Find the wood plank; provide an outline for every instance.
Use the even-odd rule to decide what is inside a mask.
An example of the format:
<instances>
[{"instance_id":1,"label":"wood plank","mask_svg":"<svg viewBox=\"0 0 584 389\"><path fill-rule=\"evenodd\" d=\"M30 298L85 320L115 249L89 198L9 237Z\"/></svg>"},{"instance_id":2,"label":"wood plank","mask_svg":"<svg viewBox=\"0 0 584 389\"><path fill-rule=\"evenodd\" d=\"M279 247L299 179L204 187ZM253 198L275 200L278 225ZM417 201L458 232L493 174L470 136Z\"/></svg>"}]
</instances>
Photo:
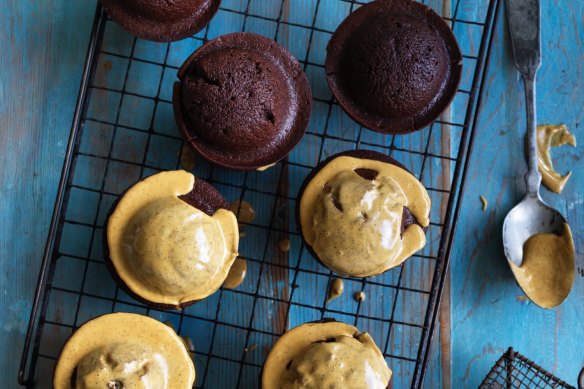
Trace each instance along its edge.
<instances>
[{"instance_id":1,"label":"wood plank","mask_svg":"<svg viewBox=\"0 0 584 389\"><path fill-rule=\"evenodd\" d=\"M1 203L0 256L17 260L1 262L3 285L0 347L10 350L1 357L4 375L15 378L34 285L52 207L95 3L89 0L76 2L46 1L33 5L15 1L0 9L6 39L0 42L4 55L0 56L0 105ZM504 216L521 194L523 168L519 162L524 122L521 85L511 63L503 29L500 22L489 78L488 94L481 123L451 269L452 365L452 386L476 386L498 356L509 344L571 382L584 360L580 351L584 346L582 299L584 280L580 276L568 301L558 310L546 312L516 299L522 294L513 282L500 251L500 225ZM540 73L539 106L541 122L564 122L582 139L582 67L583 5L573 0L564 2L544 2L544 64ZM293 235L288 264L294 266L300 257L299 274L274 266L287 263L275 247L280 237L261 240L264 232L260 227L247 231L246 255L259 255L266 246L271 263L260 273L257 261L250 266L250 278L241 291L253 293L261 275L260 294L289 298L295 278L299 287L292 301L323 301L329 276L306 252L299 252L299 238ZM96 314L112 308L105 301L116 289L101 263L99 228L95 235L81 228L74 236L96 240L90 247L83 239L70 247L93 259L87 267L88 281L82 286L74 275L85 271L85 263L69 255L60 260L54 282L65 289L84 290L97 296L80 300L64 291L53 295L47 318L77 325ZM223 324L216 332L214 345L210 340L219 295L184 312L198 318L181 320L175 312L149 311L155 318L171 320L195 340L198 367L206 364L205 352L241 358L246 344L263 345L245 356L245 361L261 365L274 339L253 333L246 343L244 330L234 342L233 328ZM321 63L329 34L320 31L312 36L313 47L307 58L304 49L310 36L304 27L284 26L277 30L273 24L260 18L247 18L232 12L222 12L207 33L209 37L240 28L275 36L299 58ZM544 193L544 197L568 215L582 264L583 180L576 167L581 165L579 149L555 151L558 167L575 170L563 196ZM71 193L81 202L98 202L93 213L73 208L67 216L77 220L94 219L103 224L105 213L121 189L137 177L156 171L120 167L106 186L113 193L96 200L91 192L80 190ZM160 169L175 167L181 143L164 137L176 134L169 103L159 102L153 119L154 143L168 152L149 154L148 163ZM386 298L399 305L396 315L401 319L417 321L425 313L419 310L422 296L396 297L388 290L367 285L366 292L372 299L358 311L374 318L387 316ZM442 315L441 332L436 336L425 387L449 387L447 316ZM317 102L309 130L352 139L360 129L337 108L333 108L329 124L324 122L329 105ZM391 338L383 337L388 329L380 320L360 318L357 325L372 332L395 353L407 353L415 344L415 334L405 327L394 327ZM394 155L432 185L447 187L448 162L430 160L422 175L423 160L414 154L398 151ZM313 166L319 158L350 147L351 142L326 142L322 156L317 136L307 136L290 158ZM106 156L114 135L111 126L88 121L81 148ZM100 62L97 82L109 87L123 81L127 61L112 54ZM405 148L428 146L438 153L447 151L437 129L397 139L394 145ZM342 2L322 0L316 19L318 27L333 30L348 11ZM427 262L413 259L404 267L402 283L426 289L432 268ZM350 321L357 308L349 293L362 287L359 281L349 281L346 296L332 303L324 315ZM119 101L119 93L96 93L89 108L94 117L109 120ZM116 132L115 144L123 140L133 148L113 151L126 159L138 159L144 153L141 135L130 130ZM169 86L174 79L174 69L158 70L133 63L128 69L153 79L164 78L160 98L169 99ZM307 0L283 11L285 19L310 26L316 1ZM172 44L166 63L177 67L201 41L189 40ZM454 27L470 54L478 49L478 27L462 23ZM157 61L165 56L166 46L138 40L134 50L142 58ZM65 328L48 326L43 351L54 354L69 332ZM309 65L306 69L317 97L327 99L331 97L320 68ZM282 304L256 304L257 314L279 317L268 330L280 330L285 325ZM112 26L108 52L125 54L133 39ZM294 325L324 316L321 311L295 307L290 309L289 324ZM197 174L230 182L242 176L218 170L213 172L207 163L197 161ZM250 318L246 303L232 313L219 311L221 321L248 324ZM240 371L232 365L213 362L210 371L227 371L217 382L225 388ZM390 357L398 385L406 385L412 368ZM459 17L472 20L487 2L462 2ZM295 194L308 169L291 166L289 195ZM252 1L249 8L256 14L271 17L274 11L268 2ZM121 293L116 309L147 312ZM387 144L392 140L365 130L361 139L374 144ZM84 170L105 168L97 158L83 157L79 162ZM246 298L244 294L226 292L225 306L236 306ZM257 383L258 368L251 367L243 372L242 383ZM224 6L242 12L247 0L224 0ZM43 359L39 366L40 377L51 377L52 364ZM453 120L460 120L465 102L463 98L453 104ZM144 107L145 101L129 99L125 108L130 112ZM477 194L484 194L491 203L486 213L481 212ZM221 188L229 199L237 199L240 193L227 186ZM436 248L437 232L430 231L428 253ZM101 185L87 176L78 178L83 186ZM131 124L149 126L145 118L130 116ZM249 192L249 200L262 205L266 198ZM451 151L458 149L456 128L452 128ZM387 282L396 282L399 273L391 272L384 276ZM78 318L71 315L70 304L80 305ZM252 187L260 182L253 173L246 180ZM268 172L276 186L279 169ZM470 82L468 73L464 73L462 88ZM472 69L472 61L465 61L465 69ZM432 2L434 8L443 6L440 1ZM142 84L130 84L129 88L142 88ZM435 198L435 204L443 203L443 197ZM310 275L315 269L326 275ZM259 223L268 221L264 212Z\"/></svg>"},{"instance_id":2,"label":"wood plank","mask_svg":"<svg viewBox=\"0 0 584 389\"><path fill-rule=\"evenodd\" d=\"M544 310L524 301L522 292L515 283L502 251L501 226L505 215L522 196L524 189L523 137L525 133L524 97L521 80L513 65L505 24L499 22L487 82L487 96L478 129L477 142L469 173L467 190L463 205L451 268L452 288L452 382L461 387L476 387L502 352L510 346L575 385L578 372L584 364L584 304L584 277L577 277L572 293L564 304L554 310ZM542 34L543 64L538 76L538 114L540 123L566 123L581 141L584 136L582 129L584 95L583 91L584 47L582 43L584 4L578 1L542 1ZM560 171L573 170L573 175L563 194L556 195L542 189L542 197L566 215L574 234L578 260L582 267L583 206L582 189L584 184L580 148L562 148L553 152L555 164ZM489 207L485 213L481 209L479 194L489 199Z\"/></svg>"},{"instance_id":3,"label":"wood plank","mask_svg":"<svg viewBox=\"0 0 584 389\"><path fill-rule=\"evenodd\" d=\"M3 289L0 295L0 347L3 351L0 357L0 365L8 387L16 387L16 380L33 294L52 210L68 136L95 6L95 0L68 2L47 0L40 2L13 1L4 3L0 10L1 25L0 58L0 142L0 229L0 280Z\"/></svg>"}]
</instances>

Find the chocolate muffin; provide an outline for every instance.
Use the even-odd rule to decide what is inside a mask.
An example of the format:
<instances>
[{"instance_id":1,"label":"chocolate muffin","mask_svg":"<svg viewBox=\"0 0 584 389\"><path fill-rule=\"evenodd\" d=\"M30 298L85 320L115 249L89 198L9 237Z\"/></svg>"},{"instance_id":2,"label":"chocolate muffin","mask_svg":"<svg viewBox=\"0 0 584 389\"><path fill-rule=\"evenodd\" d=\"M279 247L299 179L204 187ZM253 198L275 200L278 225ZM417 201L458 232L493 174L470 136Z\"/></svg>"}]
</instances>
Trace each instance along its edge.
<instances>
[{"instance_id":1,"label":"chocolate muffin","mask_svg":"<svg viewBox=\"0 0 584 389\"><path fill-rule=\"evenodd\" d=\"M161 42L167 42L179 40L196 33L206 26L219 8L220 0L175 0L171 1L151 0L100 0L105 10L112 19L132 34L140 38Z\"/></svg>"},{"instance_id":2,"label":"chocolate muffin","mask_svg":"<svg viewBox=\"0 0 584 389\"><path fill-rule=\"evenodd\" d=\"M184 63L178 73L179 81L175 83L173 101L175 116L179 128L184 138L198 153L211 162L224 167L239 170L253 170L275 163L286 156L304 134L311 112L311 93L307 78L296 59L286 50L274 41L253 33L232 33L212 40L197 50Z\"/></svg>"},{"instance_id":3,"label":"chocolate muffin","mask_svg":"<svg viewBox=\"0 0 584 389\"><path fill-rule=\"evenodd\" d=\"M328 83L337 101L352 118L364 126L381 133L402 134L421 129L436 119L450 103L456 92L461 76L462 56L453 33L441 17L428 7L412 0L378 0L362 6L346 18L334 33L327 47L326 68Z\"/></svg>"},{"instance_id":4,"label":"chocolate muffin","mask_svg":"<svg viewBox=\"0 0 584 389\"><path fill-rule=\"evenodd\" d=\"M168 326L150 317L131 313L120 312L100 316L85 323L74 332L63 347L55 368L53 383L53 389L121 388L159 388L192 389L195 379L195 367L182 339Z\"/></svg>"},{"instance_id":5,"label":"chocolate muffin","mask_svg":"<svg viewBox=\"0 0 584 389\"><path fill-rule=\"evenodd\" d=\"M129 188L113 206L108 217L104 240L106 263L114 279L133 297L147 304L160 308L177 309L194 303L214 293L223 283L237 255L239 235L237 221L227 202L219 192L209 184L185 171L167 171L148 177Z\"/></svg>"},{"instance_id":6,"label":"chocolate muffin","mask_svg":"<svg viewBox=\"0 0 584 389\"><path fill-rule=\"evenodd\" d=\"M296 213L299 229L307 248L316 259L329 269L344 276L363 277L380 274L400 264L425 245L425 232L429 224L430 200L425 188L405 167L386 155L371 150L353 150L337 154L320 163L306 178L300 190L297 202Z\"/></svg>"},{"instance_id":7,"label":"chocolate muffin","mask_svg":"<svg viewBox=\"0 0 584 389\"><path fill-rule=\"evenodd\" d=\"M353 326L329 319L318 322L305 323L290 330L278 339L267 357L262 370L261 389L293 389L300 388L309 389L332 388L371 389L385 389L390 387L391 371L381 352L369 334L360 332Z\"/></svg>"}]
</instances>

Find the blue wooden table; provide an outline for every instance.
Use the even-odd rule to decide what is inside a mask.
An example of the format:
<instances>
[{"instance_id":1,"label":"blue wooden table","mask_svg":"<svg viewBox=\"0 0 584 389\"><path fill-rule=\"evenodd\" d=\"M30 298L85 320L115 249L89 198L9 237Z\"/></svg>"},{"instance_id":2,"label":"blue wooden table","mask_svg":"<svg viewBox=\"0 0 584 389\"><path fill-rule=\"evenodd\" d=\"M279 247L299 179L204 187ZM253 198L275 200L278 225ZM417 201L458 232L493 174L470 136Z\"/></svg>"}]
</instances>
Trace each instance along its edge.
<instances>
[{"instance_id":1,"label":"blue wooden table","mask_svg":"<svg viewBox=\"0 0 584 389\"><path fill-rule=\"evenodd\" d=\"M504 23L501 17L496 32L477 138L469 172L440 320L440 328L434 339L430 365L426 375L426 388L476 387L502 352L510 345L574 385L577 373L584 363L584 278L578 275L572 294L559 309L543 310L528 302L513 280L501 250L501 224L506 213L521 196L523 189L522 146L525 122L522 85L511 60ZM0 248L2 287L0 310L2 361L0 371L9 383L6 387L16 387L16 375L41 256L52 210L94 12L95 1L46 1L40 2L14 1L0 8L2 39L0 43L0 149L1 160ZM580 127L584 114L584 25L584 4L578 0L564 1L542 0L543 66L539 74L538 105L540 123L565 123L584 142L584 133ZM584 227L584 181L580 148L563 148L554 152L554 160L559 170L573 169L573 174L562 196L543 191L544 198L566 215L574 234L578 263L582 266ZM477 0L462 0L460 13L472 19ZM477 46L472 25L459 27L468 29L468 39L462 43L472 49ZM482 212L479 194L489 199L489 208ZM433 7L440 7L443 2L433 1ZM457 115L455 103L452 114Z\"/></svg>"}]
</instances>

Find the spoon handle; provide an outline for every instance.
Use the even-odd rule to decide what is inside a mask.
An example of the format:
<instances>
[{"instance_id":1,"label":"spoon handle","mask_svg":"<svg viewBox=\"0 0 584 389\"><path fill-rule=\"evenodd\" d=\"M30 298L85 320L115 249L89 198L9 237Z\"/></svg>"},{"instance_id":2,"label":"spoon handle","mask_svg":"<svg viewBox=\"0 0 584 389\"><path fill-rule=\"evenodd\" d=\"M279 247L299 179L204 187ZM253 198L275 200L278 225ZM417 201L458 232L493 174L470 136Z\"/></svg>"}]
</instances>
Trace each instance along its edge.
<instances>
[{"instance_id":1,"label":"spoon handle","mask_svg":"<svg viewBox=\"0 0 584 389\"><path fill-rule=\"evenodd\" d=\"M527 153L528 171L525 176L527 196L534 197L539 197L539 188L541 181L541 176L538 171L537 154L535 92L535 84L536 74L541 62L540 8L540 0L506 0L507 16L508 24L515 64L523 77L526 97L527 129Z\"/></svg>"},{"instance_id":2,"label":"spoon handle","mask_svg":"<svg viewBox=\"0 0 584 389\"><path fill-rule=\"evenodd\" d=\"M523 79L525 88L527 121L527 154L528 170L525 176L526 187L528 196L539 196L539 190L541 182L541 175L538 170L537 140L536 127L536 93L535 72L532 74L524 74Z\"/></svg>"}]
</instances>

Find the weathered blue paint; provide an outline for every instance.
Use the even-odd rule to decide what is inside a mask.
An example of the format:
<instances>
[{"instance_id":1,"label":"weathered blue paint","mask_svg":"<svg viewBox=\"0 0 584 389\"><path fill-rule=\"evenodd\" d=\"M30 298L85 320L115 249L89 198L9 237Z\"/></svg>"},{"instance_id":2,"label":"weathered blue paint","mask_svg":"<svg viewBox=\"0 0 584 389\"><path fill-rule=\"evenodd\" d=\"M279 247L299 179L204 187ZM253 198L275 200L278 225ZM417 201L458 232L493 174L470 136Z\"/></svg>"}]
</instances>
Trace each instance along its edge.
<instances>
[{"instance_id":1,"label":"weathered blue paint","mask_svg":"<svg viewBox=\"0 0 584 389\"><path fill-rule=\"evenodd\" d=\"M17 371L41 257L50 219L76 98L95 5L95 0L75 1L46 0L42 1L5 1L0 8L0 108L0 283L2 290L0 294L0 368L5 380L2 386L15 389Z\"/></svg>"},{"instance_id":2,"label":"weathered blue paint","mask_svg":"<svg viewBox=\"0 0 584 389\"><path fill-rule=\"evenodd\" d=\"M451 273L451 309L443 311L440 332L436 334L425 387L475 387L505 348L510 345L572 382L583 361L584 339L584 282L579 276L572 295L561 308L548 312L516 299L522 294L512 280L500 248L500 223L521 192L523 167L521 153L524 117L521 85L510 60L502 21L497 31L484 108L453 255ZM95 4L91 1L64 2L55 0L40 2L13 2L0 8L4 40L0 41L0 126L1 170L0 246L2 286L0 323L1 371L13 388L40 258L51 213ZM584 7L579 1L544 1L542 30L544 62L539 78L539 113L541 122L564 122L579 136L584 109L582 47ZM298 237L292 236L291 266L300 258L298 275L269 264L280 260L274 248L280 237L271 235L267 244L264 229L249 226L241 248L245 257L269 260L262 271L259 293L267 297L286 298L294 293L292 301L324 301L328 277L306 273L301 269L325 271L306 253L298 253ZM268 336L253 335L246 344L244 331L237 337L232 328L218 326L213 345L209 343L212 325L203 320L183 320L171 312L149 311L151 316L172 322L193 338L197 350L240 359L244 346L272 344ZM581 166L579 149L565 149L555 152L558 167L572 167L574 174L563 195L543 195L564 212L572 226L580 261L582 257L584 179L577 168ZM101 223L115 196L137 177L151 174L154 170L123 169L105 185L109 194L100 200L88 191L72 190L72 201L89 205L68 209L68 220ZM83 292L110 298L116 290L102 263L99 236L90 248L86 229L76 226L65 232L65 246L72 255L91 249L92 258ZM65 292L53 295L48 311L49 319L77 325L112 308L110 303L89 296L78 300ZM114 54L127 54L133 39L110 23L106 37L107 50L115 55L101 57L96 84L120 89L128 62ZM161 70L136 62L130 65L127 89L168 100L176 69ZM274 37L302 60L308 30L291 26L276 31L274 24L249 17L245 29ZM141 133L118 129L115 140L113 154L123 160L140 161L147 145ZM106 156L112 137L111 126L94 122L86 124L80 150ZM175 168L180 142L154 134L148 147L154 145L167 152L148 152L148 164L159 169ZM340 110L333 112L328 124L313 119L309 129L351 139L359 130ZM283 305L259 299L255 314L265 319L252 326L278 333L285 324ZM84 264L73 258L61 258L53 282L64 288L79 290ZM428 289L433 267L413 257L404 267L403 283L414 288ZM119 94L94 92L88 116L113 121ZM387 317L384 301L393 298L392 289L368 287L368 299L359 312L372 317ZM126 98L119 120L132 127L148 129L151 118L123 113L151 109L147 100ZM395 328L391 339L377 338L403 356L419 336L410 327ZM346 11L344 3L321 0L323 7L316 23L323 28L334 29ZM207 32L209 38L242 28L243 18L235 13L220 12ZM454 25L464 53L477 53L481 28L466 24ZM170 104L160 101L152 125L156 133L176 135ZM450 166L434 161L425 168L422 179L436 188L449 184ZM78 161L77 183L87 187L100 186L89 172L105 167L87 156ZM358 308L351 295L362 287L360 282L347 281L345 296L328 304L331 309L352 314ZM319 156L320 145L308 136L290 158L314 166ZM420 320L424 313L416 302L425 298L413 294L403 301L395 314L398 320ZM156 62L165 59L164 46L138 40L134 49L135 56ZM237 374L237 366L211 363L207 387L224 387L222 379ZM200 41L186 40L172 44L166 63L177 67ZM305 0L284 16L298 24L310 25L315 0ZM457 17L472 21L487 8L487 0L461 0ZM248 175L248 187L275 187L280 166L267 171ZM326 99L331 97L320 68L306 67L315 96ZM202 319L215 317L218 294L187 310ZM458 150L459 129L452 128L450 144L433 135L429 143L430 151ZM396 139L396 147L421 147L430 137L428 130ZM411 373L409 365L389 357L395 376L395 388L406 384ZM292 308L289 317L291 326L321 318L321 312ZM321 63L328 35L316 32L308 61ZM247 326L251 317L247 307L219 313L230 323ZM48 352L57 349L69 332L47 326ZM222 309L250 306L243 296L224 290ZM396 151L394 156L419 175L423 162L415 155ZM260 276L260 263L250 262L249 277L242 289L253 293ZM294 196L308 169L291 168L289 195ZM115 309L147 313L128 297L120 297ZM386 330L380 321L359 319L357 326L381 334ZM216 169L213 178L238 184L243 175ZM453 121L462 121L465 96L455 99L452 110ZM466 60L461 89L470 90L473 62ZM259 347L244 359L261 365L268 348ZM349 147L341 141L325 143L324 156ZM253 0L254 13L270 17L272 7ZM37 369L47 388L52 366L42 362ZM229 200L239 198L239 190L227 185L217 185ZM390 139L364 131L363 141L386 144ZM223 7L244 10L247 0L223 0ZM261 194L248 192L246 200L269 208ZM154 85L136 81L138 76L163 81L160 93ZM206 178L210 173L208 165L198 160L196 173ZM432 0L429 5L449 13L447 2ZM481 212L478 194L489 198L488 212ZM326 316L352 322L353 317L329 312ZM258 214L258 224L269 224L269 215ZM438 246L429 231L429 253ZM452 354L452 370L442 358ZM390 271L384 279L391 282L398 274ZM254 377L242 377L247 382L256 382ZM441 209L433 207L435 220ZM79 317L72 316L79 303ZM315 102L315 111L324 108ZM300 287L291 288L293 279ZM197 364L204 365L200 355Z\"/></svg>"},{"instance_id":3,"label":"weathered blue paint","mask_svg":"<svg viewBox=\"0 0 584 389\"><path fill-rule=\"evenodd\" d=\"M578 372L584 364L584 277L577 276L571 295L558 309L544 310L525 301L521 290L515 283L502 251L501 225L505 216L524 193L523 175L526 168L523 157L523 137L525 133L525 109L522 82L514 67L505 23L499 23L488 78L486 103L482 111L476 145L468 178L468 184L451 264L452 336L452 382L464 387L476 387L498 357L510 346L554 372L571 384L575 384ZM579 1L545 1L541 1L543 64L538 74L537 103L539 123L566 123L580 142L584 141L583 121L584 117L584 47L581 40L584 35L584 4ZM573 232L577 254L577 264L583 268L584 208L582 162L582 151L580 146L576 148L564 147L553 151L555 167L560 171L572 170L573 174L563 193L559 196L542 188L542 197L566 216ZM485 196L489 202L488 210L482 212L479 195Z\"/></svg>"}]
</instances>

